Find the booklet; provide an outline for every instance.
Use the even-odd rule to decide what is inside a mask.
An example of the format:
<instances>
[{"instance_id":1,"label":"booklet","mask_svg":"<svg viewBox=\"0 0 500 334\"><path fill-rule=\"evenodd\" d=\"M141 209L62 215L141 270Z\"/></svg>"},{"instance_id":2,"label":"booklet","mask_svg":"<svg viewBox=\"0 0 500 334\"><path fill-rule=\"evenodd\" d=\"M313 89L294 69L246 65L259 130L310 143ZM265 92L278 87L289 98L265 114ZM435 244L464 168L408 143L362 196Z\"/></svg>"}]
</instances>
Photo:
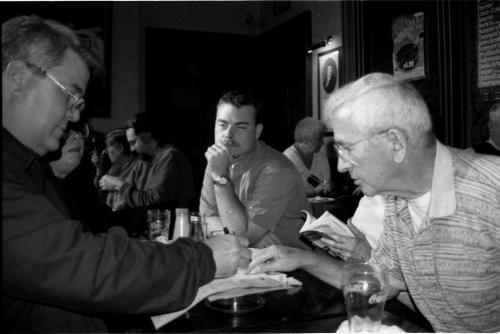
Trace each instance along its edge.
<instances>
[{"instance_id":1,"label":"booklet","mask_svg":"<svg viewBox=\"0 0 500 334\"><path fill-rule=\"evenodd\" d=\"M303 211L307 216L305 223L299 232L306 241L314 246L322 249L332 256L337 256L320 238L327 238L333 240L332 235L335 233L344 236L354 237L354 235L346 224L327 211L326 211L317 219L308 212L303 210Z\"/></svg>"}]
</instances>

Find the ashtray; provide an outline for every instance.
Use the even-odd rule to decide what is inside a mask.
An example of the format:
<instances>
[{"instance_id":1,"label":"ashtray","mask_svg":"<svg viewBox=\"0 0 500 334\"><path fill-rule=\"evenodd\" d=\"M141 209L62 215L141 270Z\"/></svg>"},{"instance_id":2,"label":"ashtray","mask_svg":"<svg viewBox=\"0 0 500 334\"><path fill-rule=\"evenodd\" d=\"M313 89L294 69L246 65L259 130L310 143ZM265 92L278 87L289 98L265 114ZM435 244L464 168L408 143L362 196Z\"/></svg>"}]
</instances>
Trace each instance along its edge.
<instances>
[{"instance_id":1,"label":"ashtray","mask_svg":"<svg viewBox=\"0 0 500 334\"><path fill-rule=\"evenodd\" d=\"M234 314L241 314L253 311L259 309L263 307L265 303L264 297L260 295L254 294L255 295L250 295L231 298L225 299L221 299L210 301L208 299L205 299L205 304L208 308L225 313Z\"/></svg>"}]
</instances>

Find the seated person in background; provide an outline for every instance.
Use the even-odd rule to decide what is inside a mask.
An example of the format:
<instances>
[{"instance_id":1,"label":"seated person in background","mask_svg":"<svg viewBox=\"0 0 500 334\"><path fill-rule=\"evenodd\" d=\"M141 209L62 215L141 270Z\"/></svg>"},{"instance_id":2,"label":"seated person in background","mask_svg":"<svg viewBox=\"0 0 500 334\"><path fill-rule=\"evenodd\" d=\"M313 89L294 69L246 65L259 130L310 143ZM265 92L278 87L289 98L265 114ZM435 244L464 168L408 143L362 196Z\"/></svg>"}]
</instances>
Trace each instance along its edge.
<instances>
[{"instance_id":1,"label":"seated person in background","mask_svg":"<svg viewBox=\"0 0 500 334\"><path fill-rule=\"evenodd\" d=\"M300 211L310 209L300 176L294 166L282 153L275 150L258 140L263 128L259 116L261 105L249 95L238 92L228 92L218 101L215 125L215 144L208 148L205 154L208 163L205 172L200 202L200 212L205 213L208 225L208 231L221 230L226 227L237 235L245 236L249 239L251 247L263 247L273 244L280 244L310 249L299 238L298 232L303 224Z\"/></svg>"},{"instance_id":2,"label":"seated person in background","mask_svg":"<svg viewBox=\"0 0 500 334\"><path fill-rule=\"evenodd\" d=\"M499 264L500 244L500 158L447 147L436 140L429 111L422 97L412 85L387 74L373 73L365 76L335 92L328 100L327 108L335 135L335 146L339 154L338 171L348 170L365 195L385 194L385 210L384 227L376 249L372 252L370 261L388 270L391 287L390 297L407 290L419 310L437 332L494 332L500 330L500 268ZM302 268L340 289L343 267L343 262L326 255L282 246L271 246L256 254L250 268L256 271L285 271Z\"/></svg>"},{"instance_id":3,"label":"seated person in background","mask_svg":"<svg viewBox=\"0 0 500 334\"><path fill-rule=\"evenodd\" d=\"M125 130L121 129L117 129L108 133L105 140L106 146L105 151L109 158L112 164L106 175L116 177L131 185L139 177L136 175L141 173L142 168L146 168L146 163L138 157L136 153L131 151L126 135ZM114 211L125 208L125 204L122 196L116 191L103 191L104 202ZM100 180L95 180L97 186Z\"/></svg>"},{"instance_id":4,"label":"seated person in background","mask_svg":"<svg viewBox=\"0 0 500 334\"><path fill-rule=\"evenodd\" d=\"M488 128L489 132L489 140L482 142L474 147L474 150L478 153L500 156L500 101L493 104L489 110Z\"/></svg>"},{"instance_id":5,"label":"seated person in background","mask_svg":"<svg viewBox=\"0 0 500 334\"><path fill-rule=\"evenodd\" d=\"M145 218L145 214L143 209L156 207L174 210L178 207L188 208L195 199L196 193L194 188L192 168L186 156L179 150L168 143L165 131L159 121L150 116L143 113L138 115L133 123L134 132L137 137L134 146L135 151L140 154L142 159L147 159L145 166L141 166L140 170L135 173L134 180L126 180L112 175L104 175L99 182L100 189L117 192L124 209L141 208L137 216ZM141 222L135 222L140 225L132 228L146 229L143 218Z\"/></svg>"},{"instance_id":6,"label":"seated person in background","mask_svg":"<svg viewBox=\"0 0 500 334\"><path fill-rule=\"evenodd\" d=\"M307 196L312 197L319 195L323 191L329 190L327 185L324 184L324 180L329 183L331 178L329 162L325 154L321 150L323 143L323 138L326 128L325 124L321 120L316 120L310 117L306 117L298 122L295 128L294 135L295 143L286 149L283 153L297 168L301 176L306 192Z\"/></svg>"},{"instance_id":7,"label":"seated person in background","mask_svg":"<svg viewBox=\"0 0 500 334\"><path fill-rule=\"evenodd\" d=\"M85 232L80 221L71 218L70 211L48 163L44 158L47 153L60 149L60 139L69 123L77 123L85 105L84 96L93 66L98 61L84 47L71 29L55 21L32 16L19 16L2 23L2 249L2 332L7 333L95 333L110 332L102 318L111 314L121 315L126 319L135 314L154 315L176 311L187 307L194 299L199 287L218 277L233 275L239 267L247 267L251 255L244 238L226 234L201 243L183 237L168 245L152 241L140 241L128 237L122 228L114 227L106 233L93 234Z\"/></svg>"},{"instance_id":8,"label":"seated person in background","mask_svg":"<svg viewBox=\"0 0 500 334\"><path fill-rule=\"evenodd\" d=\"M106 232L111 225L111 212L109 208L100 201L99 195L95 187L91 186L92 172L90 166L84 166L85 162L83 158L85 153L85 144L89 131L88 124L81 122L69 124L61 139L61 148L57 151L51 152L44 157L49 163L53 173L59 180L57 183L61 186L61 191L65 194L64 199L69 210L71 218L81 220L85 229L95 233Z\"/></svg>"}]
</instances>

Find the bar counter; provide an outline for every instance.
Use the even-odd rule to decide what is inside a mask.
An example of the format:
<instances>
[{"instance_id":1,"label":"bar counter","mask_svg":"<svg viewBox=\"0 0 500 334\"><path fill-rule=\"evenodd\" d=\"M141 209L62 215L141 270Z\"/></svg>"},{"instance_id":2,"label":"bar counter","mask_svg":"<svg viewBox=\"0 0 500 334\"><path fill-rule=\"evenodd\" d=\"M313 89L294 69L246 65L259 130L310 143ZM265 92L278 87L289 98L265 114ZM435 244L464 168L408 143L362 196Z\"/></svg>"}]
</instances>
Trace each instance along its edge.
<instances>
[{"instance_id":1,"label":"bar counter","mask_svg":"<svg viewBox=\"0 0 500 334\"><path fill-rule=\"evenodd\" d=\"M299 332L303 333L318 332L335 332L341 323L347 319L342 292L307 273L301 270L297 270L287 274L301 281L303 285L294 289L271 291L263 294L265 302L262 308L238 315L230 314L211 309L201 302L179 318L161 327L157 332L289 332ZM387 301L383 323L387 325L394 325L398 326L407 332L432 332L432 329L424 318L396 300Z\"/></svg>"}]
</instances>

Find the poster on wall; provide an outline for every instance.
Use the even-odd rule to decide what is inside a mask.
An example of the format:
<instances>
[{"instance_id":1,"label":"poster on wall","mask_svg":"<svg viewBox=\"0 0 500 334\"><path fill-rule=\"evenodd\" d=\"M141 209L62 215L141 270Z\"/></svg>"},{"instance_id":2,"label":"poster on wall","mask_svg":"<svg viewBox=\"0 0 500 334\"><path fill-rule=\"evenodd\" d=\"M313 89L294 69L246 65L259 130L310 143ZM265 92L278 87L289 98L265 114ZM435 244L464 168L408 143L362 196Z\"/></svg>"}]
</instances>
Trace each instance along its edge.
<instances>
[{"instance_id":1,"label":"poster on wall","mask_svg":"<svg viewBox=\"0 0 500 334\"><path fill-rule=\"evenodd\" d=\"M393 72L396 77L405 80L415 80L425 78L425 67L424 32L424 12L400 16L393 18L392 23L393 57Z\"/></svg>"},{"instance_id":2,"label":"poster on wall","mask_svg":"<svg viewBox=\"0 0 500 334\"><path fill-rule=\"evenodd\" d=\"M493 0L478 0L478 7L477 51L478 70L477 71L477 85L479 89L479 97L481 102L488 102L496 100L500 100L500 2Z\"/></svg>"},{"instance_id":3,"label":"poster on wall","mask_svg":"<svg viewBox=\"0 0 500 334\"><path fill-rule=\"evenodd\" d=\"M319 119L323 121L327 124L328 129L331 129L327 118L325 114L325 105L328 98L339 86L340 82L340 48L335 48L318 54L318 111Z\"/></svg>"}]
</instances>

